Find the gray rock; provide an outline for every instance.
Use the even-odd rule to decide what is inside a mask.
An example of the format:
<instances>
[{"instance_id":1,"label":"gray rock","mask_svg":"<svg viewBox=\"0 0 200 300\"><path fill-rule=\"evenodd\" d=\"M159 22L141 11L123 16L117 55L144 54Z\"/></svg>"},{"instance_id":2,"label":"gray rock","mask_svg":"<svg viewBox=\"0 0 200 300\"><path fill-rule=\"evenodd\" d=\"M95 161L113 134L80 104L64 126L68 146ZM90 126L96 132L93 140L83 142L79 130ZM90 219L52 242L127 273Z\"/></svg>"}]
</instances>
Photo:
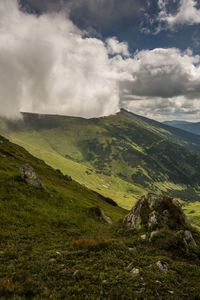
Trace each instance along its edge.
<instances>
[{"instance_id":1,"label":"gray rock","mask_svg":"<svg viewBox=\"0 0 200 300\"><path fill-rule=\"evenodd\" d=\"M152 242L160 235L160 233L158 230L156 231L151 232L149 241Z\"/></svg>"},{"instance_id":2,"label":"gray rock","mask_svg":"<svg viewBox=\"0 0 200 300\"><path fill-rule=\"evenodd\" d=\"M169 293L172 295L174 295L174 291L168 290L168 294Z\"/></svg>"},{"instance_id":3,"label":"gray rock","mask_svg":"<svg viewBox=\"0 0 200 300\"><path fill-rule=\"evenodd\" d=\"M152 231L164 227L168 226L171 230L179 230L189 226L189 222L188 222L179 202L176 200L167 196L161 196L150 193L147 197L143 196L136 203L127 216L125 217L124 222L130 229L134 230L147 229Z\"/></svg>"},{"instance_id":4,"label":"gray rock","mask_svg":"<svg viewBox=\"0 0 200 300\"><path fill-rule=\"evenodd\" d=\"M36 172L31 165L27 164L26 164L20 168L20 175L23 180L28 184L35 187L44 189L44 186L42 182L39 178Z\"/></svg>"},{"instance_id":5,"label":"gray rock","mask_svg":"<svg viewBox=\"0 0 200 300\"><path fill-rule=\"evenodd\" d=\"M146 196L142 196L140 200L136 202L136 203L132 209L131 210L129 214L125 217L124 222L130 229L137 229L137 230L141 228L142 222L140 215L141 210L143 206L145 206L146 203L147 205L147 201L145 197Z\"/></svg>"},{"instance_id":6,"label":"gray rock","mask_svg":"<svg viewBox=\"0 0 200 300\"><path fill-rule=\"evenodd\" d=\"M142 241L146 240L146 236L147 238L146 234L145 234L141 236L141 240L144 240Z\"/></svg>"},{"instance_id":7,"label":"gray rock","mask_svg":"<svg viewBox=\"0 0 200 300\"><path fill-rule=\"evenodd\" d=\"M196 247L197 245L193 237L191 232L187 230L184 232L184 234L185 240L187 244L189 249L192 249Z\"/></svg>"},{"instance_id":8,"label":"gray rock","mask_svg":"<svg viewBox=\"0 0 200 300\"><path fill-rule=\"evenodd\" d=\"M156 261L156 266L163 272L167 273L169 270L169 268L168 263L167 263L163 261L158 261L157 263Z\"/></svg>"}]
</instances>

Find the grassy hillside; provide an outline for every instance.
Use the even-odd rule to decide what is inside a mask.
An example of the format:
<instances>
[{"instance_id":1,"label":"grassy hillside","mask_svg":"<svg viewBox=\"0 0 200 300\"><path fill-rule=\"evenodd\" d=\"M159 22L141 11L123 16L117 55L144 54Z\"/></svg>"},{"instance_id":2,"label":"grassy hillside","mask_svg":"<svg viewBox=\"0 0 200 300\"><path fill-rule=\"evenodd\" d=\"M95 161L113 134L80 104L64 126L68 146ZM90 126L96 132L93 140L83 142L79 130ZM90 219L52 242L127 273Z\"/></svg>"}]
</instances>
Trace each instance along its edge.
<instances>
[{"instance_id":1,"label":"grassy hillside","mask_svg":"<svg viewBox=\"0 0 200 300\"><path fill-rule=\"evenodd\" d=\"M70 182L66 181L61 173L48 166L42 161L34 157L22 148L0 137L0 207L1 213L0 224L0 299L113 299L198 299L200 292L199 276L200 238L198 231L191 229L198 246L188 257L180 246L177 237L173 232L163 232L158 243L151 243L147 240L143 242L140 237L144 232L133 232L127 229L121 221L128 212L108 203L110 199L106 199L82 186L74 181ZM24 182L19 175L19 168L28 162L35 170L45 186L44 190L33 187ZM105 223L95 212L98 206L114 221L112 225ZM161 272L155 264L160 260L168 263L169 273Z\"/></svg>"},{"instance_id":2,"label":"grassy hillside","mask_svg":"<svg viewBox=\"0 0 200 300\"><path fill-rule=\"evenodd\" d=\"M193 122L179 121L173 120L175 121L167 121L163 122L164 124L177 128L184 130L197 135L200 135L200 122L195 122L197 123Z\"/></svg>"},{"instance_id":3,"label":"grassy hillside","mask_svg":"<svg viewBox=\"0 0 200 300\"><path fill-rule=\"evenodd\" d=\"M154 192L161 191L190 202L200 200L199 186L200 168L200 154L191 151L191 149L198 151L200 146L199 137L191 134L133 114L122 110L118 115L97 119L87 119L71 117L30 114L23 114L24 120L14 122L6 121L7 130L2 130L10 139L26 148L34 155L44 160L52 166L70 174L76 180L87 187L115 200L121 206L128 208L132 207L132 202L149 190Z\"/></svg>"}]
</instances>

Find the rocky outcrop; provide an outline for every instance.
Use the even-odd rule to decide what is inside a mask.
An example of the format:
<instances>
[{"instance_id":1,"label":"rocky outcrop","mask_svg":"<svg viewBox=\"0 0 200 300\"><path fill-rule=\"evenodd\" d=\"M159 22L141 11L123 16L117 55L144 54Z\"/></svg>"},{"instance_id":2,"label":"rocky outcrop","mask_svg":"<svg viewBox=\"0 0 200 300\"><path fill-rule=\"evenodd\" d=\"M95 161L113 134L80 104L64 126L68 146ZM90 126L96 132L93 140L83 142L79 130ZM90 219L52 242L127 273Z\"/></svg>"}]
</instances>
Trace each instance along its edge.
<instances>
[{"instance_id":1,"label":"rocky outcrop","mask_svg":"<svg viewBox=\"0 0 200 300\"><path fill-rule=\"evenodd\" d=\"M149 193L147 197L143 196L134 206L126 217L125 216L124 222L129 228L134 230L145 229L150 231L154 231L158 229L163 227L167 227L173 230L179 230L185 228L185 229L190 226L182 209L178 201L174 199L167 196L163 196Z\"/></svg>"},{"instance_id":2,"label":"rocky outcrop","mask_svg":"<svg viewBox=\"0 0 200 300\"><path fill-rule=\"evenodd\" d=\"M27 164L26 164L20 168L20 175L23 180L28 184L37 188L45 189L44 188L44 186L42 182L39 178L36 172L31 165Z\"/></svg>"},{"instance_id":3,"label":"rocky outcrop","mask_svg":"<svg viewBox=\"0 0 200 300\"><path fill-rule=\"evenodd\" d=\"M187 219L181 207L180 203L176 200L167 196L163 196L149 193L147 197L143 196L134 206L126 217L125 216L124 223L132 230L145 230L147 233L141 236L141 240L146 240L146 234L149 236L149 242L155 243L160 237L162 240L162 232L167 232L168 236L172 235L176 241L178 241L180 248L185 247L185 253L189 256L190 251L197 247L197 245L194 239L190 230L192 228ZM162 265L161 262L158 262L157 266L161 269ZM162 228L165 231L161 231Z\"/></svg>"}]
</instances>

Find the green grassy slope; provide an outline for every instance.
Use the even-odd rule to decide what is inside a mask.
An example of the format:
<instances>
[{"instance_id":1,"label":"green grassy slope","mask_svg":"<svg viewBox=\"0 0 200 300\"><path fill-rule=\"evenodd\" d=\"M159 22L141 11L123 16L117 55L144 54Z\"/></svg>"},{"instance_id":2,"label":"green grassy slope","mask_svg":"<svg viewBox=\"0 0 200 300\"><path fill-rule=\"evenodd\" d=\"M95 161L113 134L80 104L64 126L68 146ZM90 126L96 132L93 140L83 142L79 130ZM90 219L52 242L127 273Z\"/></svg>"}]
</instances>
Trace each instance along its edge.
<instances>
[{"instance_id":1,"label":"green grassy slope","mask_svg":"<svg viewBox=\"0 0 200 300\"><path fill-rule=\"evenodd\" d=\"M7 128L4 132L10 139L26 148L34 155L42 159L55 168L59 168L65 173L69 173L75 180L100 193L115 200L121 206L128 208L132 207L132 202L149 190L156 192L161 191L191 202L200 200L199 188L200 166L200 155L180 145L186 145L197 150L200 142L195 135L186 134L178 129L166 130L170 127L154 121L140 117L122 110L119 114L103 118L86 120L82 118L28 114L24 114L24 120L13 122L6 122Z\"/></svg>"},{"instance_id":2,"label":"green grassy slope","mask_svg":"<svg viewBox=\"0 0 200 300\"><path fill-rule=\"evenodd\" d=\"M55 299L172 299L198 299L200 292L199 276L200 238L198 231L192 228L193 235L198 244L196 250L188 257L180 246L177 237L171 232L163 233L164 237L154 244L145 241L141 241L140 236L143 232L135 233L126 229L121 221L127 212L120 208L109 204L106 199L75 182L66 182L61 173L52 169L42 161L34 157L22 148L0 137L0 208L1 214L0 225L0 299ZM46 190L41 190L28 185L19 178L19 168L26 163L31 164L34 168L45 186ZM105 223L92 213L91 208L98 206L103 209L108 216L114 221L113 226ZM169 273L163 273L156 266L157 260L163 260L169 264ZM130 272L133 268L137 268L140 272L134 277Z\"/></svg>"}]
</instances>

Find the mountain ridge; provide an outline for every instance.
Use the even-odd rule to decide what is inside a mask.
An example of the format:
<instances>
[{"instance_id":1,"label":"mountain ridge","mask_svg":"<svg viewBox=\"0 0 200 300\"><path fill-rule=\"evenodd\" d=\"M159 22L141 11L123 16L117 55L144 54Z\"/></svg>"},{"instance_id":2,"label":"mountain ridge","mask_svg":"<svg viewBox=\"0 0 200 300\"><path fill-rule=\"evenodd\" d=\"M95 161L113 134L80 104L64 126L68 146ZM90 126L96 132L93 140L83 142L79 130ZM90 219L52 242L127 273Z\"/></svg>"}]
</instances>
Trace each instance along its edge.
<instances>
[{"instance_id":1,"label":"mountain ridge","mask_svg":"<svg viewBox=\"0 0 200 300\"><path fill-rule=\"evenodd\" d=\"M24 114L23 120L13 122L7 121L7 130L3 133L15 142L20 144L55 168L67 173L79 182L101 194L116 201L119 205L127 208L131 207L133 199L136 200L148 191L168 193L183 200L194 202L200 200L198 175L200 158L198 152L191 151L195 146L197 150L199 140L198 136L188 134L191 140L196 139L197 143L193 145L189 140L184 140L185 132L133 114L123 110L117 114L107 117L88 119L53 115ZM174 130L181 133L181 135L173 134ZM182 146L187 143L188 148ZM165 129L170 128L171 132Z\"/></svg>"}]
</instances>

